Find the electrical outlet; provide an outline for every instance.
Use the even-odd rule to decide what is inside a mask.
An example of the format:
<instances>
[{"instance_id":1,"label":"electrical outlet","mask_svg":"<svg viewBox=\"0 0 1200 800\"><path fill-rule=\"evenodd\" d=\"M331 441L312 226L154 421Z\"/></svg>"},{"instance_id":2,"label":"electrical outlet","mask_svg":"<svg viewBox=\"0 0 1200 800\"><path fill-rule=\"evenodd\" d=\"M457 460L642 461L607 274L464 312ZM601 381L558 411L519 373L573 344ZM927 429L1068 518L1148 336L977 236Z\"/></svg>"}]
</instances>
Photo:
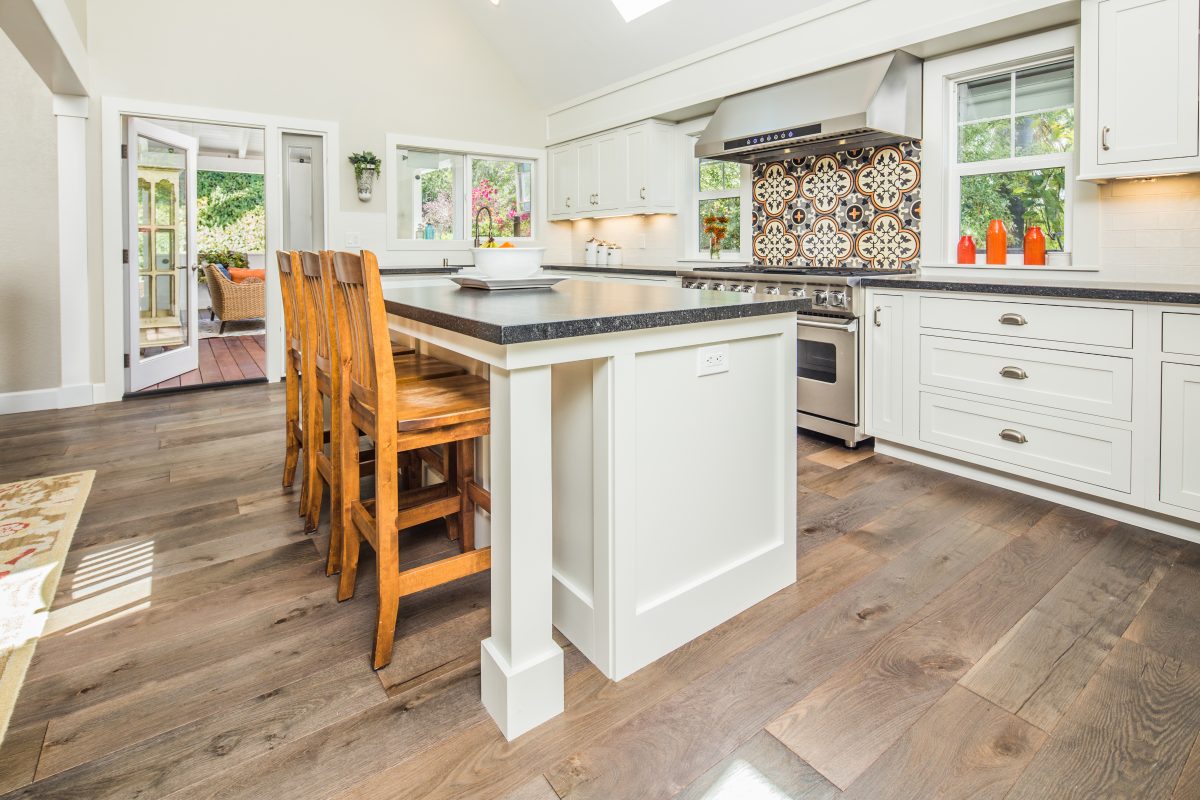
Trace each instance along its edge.
<instances>
[{"instance_id":1,"label":"electrical outlet","mask_svg":"<svg viewBox=\"0 0 1200 800\"><path fill-rule=\"evenodd\" d=\"M643 234L638 237L637 242L637 248L642 249L646 249L646 236Z\"/></svg>"},{"instance_id":2,"label":"electrical outlet","mask_svg":"<svg viewBox=\"0 0 1200 800\"><path fill-rule=\"evenodd\" d=\"M360 232L346 232L346 247L351 248L357 248L361 246Z\"/></svg>"},{"instance_id":3,"label":"electrical outlet","mask_svg":"<svg viewBox=\"0 0 1200 800\"><path fill-rule=\"evenodd\" d=\"M697 350L697 376L703 376L727 372L729 368L729 344L724 344L702 347Z\"/></svg>"}]
</instances>

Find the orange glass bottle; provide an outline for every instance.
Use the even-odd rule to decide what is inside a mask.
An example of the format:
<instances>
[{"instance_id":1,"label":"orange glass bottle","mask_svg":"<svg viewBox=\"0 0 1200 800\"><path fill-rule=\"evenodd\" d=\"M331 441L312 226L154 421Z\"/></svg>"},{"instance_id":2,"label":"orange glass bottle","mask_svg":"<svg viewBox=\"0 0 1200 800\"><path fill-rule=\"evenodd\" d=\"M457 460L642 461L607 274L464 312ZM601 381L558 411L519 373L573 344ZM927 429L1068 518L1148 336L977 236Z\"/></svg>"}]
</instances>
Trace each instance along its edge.
<instances>
[{"instance_id":1,"label":"orange glass bottle","mask_svg":"<svg viewBox=\"0 0 1200 800\"><path fill-rule=\"evenodd\" d=\"M963 235L960 239L957 249L957 263L974 265L976 262L976 246L973 238L969 235Z\"/></svg>"},{"instance_id":2,"label":"orange glass bottle","mask_svg":"<svg viewBox=\"0 0 1200 800\"><path fill-rule=\"evenodd\" d=\"M1042 266L1046 265L1046 244L1044 235L1040 227L1033 226L1028 229L1024 238L1024 264Z\"/></svg>"},{"instance_id":3,"label":"orange glass bottle","mask_svg":"<svg viewBox=\"0 0 1200 800\"><path fill-rule=\"evenodd\" d=\"M989 224L986 235L986 264L1002 265L1006 264L1007 256L1007 233L1003 221L999 219L992 219Z\"/></svg>"}]
</instances>

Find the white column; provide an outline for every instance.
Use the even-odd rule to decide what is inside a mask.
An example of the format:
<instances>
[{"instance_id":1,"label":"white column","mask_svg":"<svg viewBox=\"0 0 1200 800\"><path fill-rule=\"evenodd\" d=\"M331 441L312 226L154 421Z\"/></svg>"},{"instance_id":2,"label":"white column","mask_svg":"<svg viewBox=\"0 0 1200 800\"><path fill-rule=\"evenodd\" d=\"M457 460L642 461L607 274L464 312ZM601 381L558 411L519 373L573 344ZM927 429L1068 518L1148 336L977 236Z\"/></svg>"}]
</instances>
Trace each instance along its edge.
<instances>
[{"instance_id":1,"label":"white column","mask_svg":"<svg viewBox=\"0 0 1200 800\"><path fill-rule=\"evenodd\" d=\"M88 98L84 96L54 94L53 109L57 122L59 291L60 330L60 375L59 408L85 405L93 403L93 390L91 381L87 235L86 120L88 116Z\"/></svg>"},{"instance_id":2,"label":"white column","mask_svg":"<svg viewBox=\"0 0 1200 800\"><path fill-rule=\"evenodd\" d=\"M551 367L540 366L510 371L492 367L490 375L491 411L491 636L481 643L482 701L508 740L512 739L564 711L564 676L563 653L552 637L552 570Z\"/></svg>"}]
</instances>

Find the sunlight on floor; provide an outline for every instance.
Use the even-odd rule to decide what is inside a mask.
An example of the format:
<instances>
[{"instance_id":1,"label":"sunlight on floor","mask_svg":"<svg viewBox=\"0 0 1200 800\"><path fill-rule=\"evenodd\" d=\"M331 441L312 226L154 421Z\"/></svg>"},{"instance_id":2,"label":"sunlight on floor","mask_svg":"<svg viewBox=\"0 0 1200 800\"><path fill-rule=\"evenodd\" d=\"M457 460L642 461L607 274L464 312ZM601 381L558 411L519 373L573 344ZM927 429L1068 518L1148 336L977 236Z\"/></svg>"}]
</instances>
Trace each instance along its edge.
<instances>
[{"instance_id":1,"label":"sunlight on floor","mask_svg":"<svg viewBox=\"0 0 1200 800\"><path fill-rule=\"evenodd\" d=\"M705 800L790 800L791 795L778 787L750 763L742 759L736 759L704 794Z\"/></svg>"},{"instance_id":2,"label":"sunlight on floor","mask_svg":"<svg viewBox=\"0 0 1200 800\"><path fill-rule=\"evenodd\" d=\"M69 602L57 604L50 616L45 634L67 631L72 633L149 608L154 560L154 540L150 539L118 545L86 555L68 579L70 583Z\"/></svg>"}]
</instances>

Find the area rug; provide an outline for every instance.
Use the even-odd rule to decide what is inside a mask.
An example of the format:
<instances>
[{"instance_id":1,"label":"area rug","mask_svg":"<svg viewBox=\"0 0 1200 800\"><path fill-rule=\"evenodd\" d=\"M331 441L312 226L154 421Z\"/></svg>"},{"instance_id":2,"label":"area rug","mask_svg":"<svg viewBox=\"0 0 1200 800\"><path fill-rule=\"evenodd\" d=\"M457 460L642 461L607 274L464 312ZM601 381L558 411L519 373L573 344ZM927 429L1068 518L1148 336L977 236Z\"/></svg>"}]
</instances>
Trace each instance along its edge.
<instances>
[{"instance_id":1,"label":"area rug","mask_svg":"<svg viewBox=\"0 0 1200 800\"><path fill-rule=\"evenodd\" d=\"M16 699L37 642L44 629L66 556L95 475L93 470L0 485L0 744L4 738Z\"/></svg>"}]
</instances>

